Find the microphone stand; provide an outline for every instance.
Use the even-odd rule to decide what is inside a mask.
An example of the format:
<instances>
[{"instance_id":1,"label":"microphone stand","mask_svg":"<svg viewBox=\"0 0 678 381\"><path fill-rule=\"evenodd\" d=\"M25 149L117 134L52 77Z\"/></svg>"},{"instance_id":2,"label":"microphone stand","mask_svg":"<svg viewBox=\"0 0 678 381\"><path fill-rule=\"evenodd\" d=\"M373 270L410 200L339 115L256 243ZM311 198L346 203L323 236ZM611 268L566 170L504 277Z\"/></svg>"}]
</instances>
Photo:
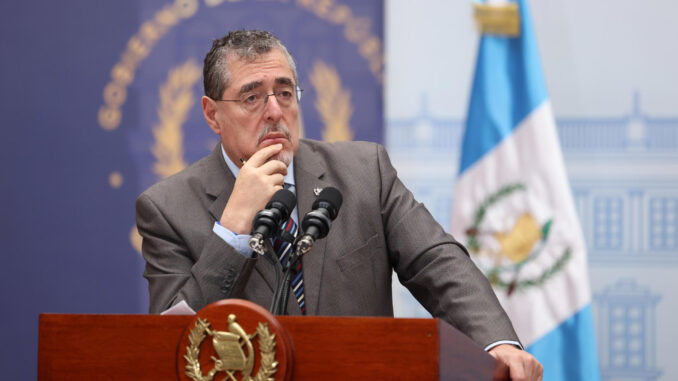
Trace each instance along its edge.
<instances>
[{"instance_id":1,"label":"microphone stand","mask_svg":"<svg viewBox=\"0 0 678 381\"><path fill-rule=\"evenodd\" d=\"M315 239L308 235L300 232L299 236L293 243L294 250L290 252L290 256L283 270L283 275L282 284L277 287L274 296L273 306L271 308L271 313L279 315L288 315L287 306L292 278L292 273L297 263L303 255L307 254L311 249L315 241Z\"/></svg>"},{"instance_id":2,"label":"microphone stand","mask_svg":"<svg viewBox=\"0 0 678 381\"><path fill-rule=\"evenodd\" d=\"M284 289L289 293L289 286L285 288L285 282L291 283L291 277L287 274L290 262L288 260L287 265L283 271L285 271L285 277L281 283L279 267L283 267L279 259L272 247L271 240L267 238L265 240L260 233L259 237L254 236L250 238L249 245L253 250L255 252L264 257L268 262L272 264L275 275L275 290L272 303L269 309L269 312L275 315L287 313L286 309L283 309L280 304ZM295 255L294 251L290 255L290 259ZM287 297L284 302L287 303Z\"/></svg>"},{"instance_id":3,"label":"microphone stand","mask_svg":"<svg viewBox=\"0 0 678 381\"><path fill-rule=\"evenodd\" d=\"M282 315L288 315L287 308L292 278L292 272L297 262L300 258L299 251L297 250L292 251L284 269L284 273L282 282L282 286L279 295L274 296L278 302L277 307L277 314Z\"/></svg>"},{"instance_id":4,"label":"microphone stand","mask_svg":"<svg viewBox=\"0 0 678 381\"><path fill-rule=\"evenodd\" d=\"M292 271L295 267L298 260L300 260L303 255L309 252L313 244L313 240L308 236L304 234L299 234L300 239L297 239L294 243L295 250L290 253L290 257L286 264L283 277L281 295L276 296L281 299L278 309L280 315L287 315L287 304L289 297L289 292L291 284Z\"/></svg>"},{"instance_id":5,"label":"microphone stand","mask_svg":"<svg viewBox=\"0 0 678 381\"><path fill-rule=\"evenodd\" d=\"M280 273L277 265L279 261L277 257L274 253L271 243L269 239L265 239L262 243L263 247L257 248L261 250L261 255L266 258L268 262L272 264L274 271L275 275L276 293L281 287L281 282ZM275 315L275 308L274 304L272 304L268 311ZM275 294L274 299L273 303L275 302Z\"/></svg>"}]
</instances>

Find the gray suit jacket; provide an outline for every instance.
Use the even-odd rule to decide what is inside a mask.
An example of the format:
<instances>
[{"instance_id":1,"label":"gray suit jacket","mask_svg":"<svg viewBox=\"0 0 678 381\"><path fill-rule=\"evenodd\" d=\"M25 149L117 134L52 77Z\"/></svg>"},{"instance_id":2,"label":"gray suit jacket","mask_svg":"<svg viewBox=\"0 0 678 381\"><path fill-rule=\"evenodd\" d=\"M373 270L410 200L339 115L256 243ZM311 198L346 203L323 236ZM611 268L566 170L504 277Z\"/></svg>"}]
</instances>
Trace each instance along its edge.
<instances>
[{"instance_id":1,"label":"gray suit jacket","mask_svg":"<svg viewBox=\"0 0 678 381\"><path fill-rule=\"evenodd\" d=\"M303 217L310 209L315 197L312 189L333 186L342 191L344 202L327 238L317 241L310 253L303 257L306 306L308 315L393 316L391 288L392 270L396 271L400 280L430 313L447 321L482 346L501 340L519 340L484 275L473 264L464 248L442 229L422 204L418 203L398 178L383 147L377 144L361 142L327 143L301 139L295 161L295 177L299 217ZM212 231L213 225L220 217L235 182L218 146L214 152L185 170L151 187L137 198L137 227L143 238L142 250L146 263L145 277L149 280L150 311L157 314L183 299L196 310L212 302L226 298L243 298L269 308L275 285L275 267L265 259L247 258L227 244ZM289 314L301 314L295 298L289 297Z\"/></svg>"}]
</instances>

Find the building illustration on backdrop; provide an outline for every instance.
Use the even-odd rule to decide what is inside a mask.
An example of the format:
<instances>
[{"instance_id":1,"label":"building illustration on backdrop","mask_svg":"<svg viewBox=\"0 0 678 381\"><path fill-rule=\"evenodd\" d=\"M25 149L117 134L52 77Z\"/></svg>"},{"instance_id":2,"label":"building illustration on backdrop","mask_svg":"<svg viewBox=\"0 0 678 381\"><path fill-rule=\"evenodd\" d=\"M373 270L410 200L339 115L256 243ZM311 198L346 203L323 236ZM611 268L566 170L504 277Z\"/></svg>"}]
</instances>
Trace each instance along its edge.
<instances>
[{"instance_id":1,"label":"building illustration on backdrop","mask_svg":"<svg viewBox=\"0 0 678 381\"><path fill-rule=\"evenodd\" d=\"M631 380L657 380L661 373L656 366L656 342L655 307L661 298L647 289L637 285L633 279L624 278L596 294L594 298L598 312L598 320L596 324L596 332L599 343L599 357L603 379L612 380L618 379Z\"/></svg>"},{"instance_id":2,"label":"building illustration on backdrop","mask_svg":"<svg viewBox=\"0 0 678 381\"><path fill-rule=\"evenodd\" d=\"M595 118L556 118L560 141L577 210L588 248L588 257L591 273L610 264L630 268L648 266L678 266L678 116L655 117L642 110L640 94L632 94L630 111L624 115ZM457 176L464 119L438 118L428 111L427 98L423 96L418 114L411 117L387 120L386 145L401 179L427 207L435 219L448 231L452 208L454 183ZM662 301L662 296L654 292L637 279L621 276L608 281L602 291L593 290L601 371L604 380L614 380L622 376L630 380L657 380L662 375L661 366L657 366L656 317L655 310ZM399 286L393 289L395 297L404 299L395 306L397 313L408 316L428 316Z\"/></svg>"}]
</instances>

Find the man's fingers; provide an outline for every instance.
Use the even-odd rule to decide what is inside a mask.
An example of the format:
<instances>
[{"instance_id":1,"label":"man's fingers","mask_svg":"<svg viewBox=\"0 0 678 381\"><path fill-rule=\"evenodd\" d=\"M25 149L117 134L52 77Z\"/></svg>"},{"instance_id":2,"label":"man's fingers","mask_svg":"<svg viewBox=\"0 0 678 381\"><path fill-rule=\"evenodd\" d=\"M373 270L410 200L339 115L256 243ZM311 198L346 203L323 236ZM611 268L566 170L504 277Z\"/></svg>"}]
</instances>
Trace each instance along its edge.
<instances>
[{"instance_id":1,"label":"man's fingers","mask_svg":"<svg viewBox=\"0 0 678 381\"><path fill-rule=\"evenodd\" d=\"M529 381L530 380L542 380L543 374L543 369L541 364L532 356L526 352L522 352L518 358L513 358L509 366L511 370L510 374L512 380L522 381L523 380Z\"/></svg>"},{"instance_id":2,"label":"man's fingers","mask_svg":"<svg viewBox=\"0 0 678 381\"><path fill-rule=\"evenodd\" d=\"M535 381L542 380L543 374L543 368L539 361L530 354L515 347L507 344L503 344L491 349L489 353L503 364L509 367L510 379L516 381L524 381L522 380ZM494 380L501 380L502 372L495 372ZM505 367L499 367L505 372Z\"/></svg>"},{"instance_id":3,"label":"man's fingers","mask_svg":"<svg viewBox=\"0 0 678 381\"><path fill-rule=\"evenodd\" d=\"M274 155L281 151L283 146L282 144L274 144L263 148L257 151L251 156L247 162L247 164L255 167L259 167L268 161L269 158Z\"/></svg>"},{"instance_id":4,"label":"man's fingers","mask_svg":"<svg viewBox=\"0 0 678 381\"><path fill-rule=\"evenodd\" d=\"M524 375L523 374L524 379L529 380L541 380L543 375L543 368L541 364L532 356L524 352L523 354L519 359L521 363Z\"/></svg>"},{"instance_id":5,"label":"man's fingers","mask_svg":"<svg viewBox=\"0 0 678 381\"><path fill-rule=\"evenodd\" d=\"M509 364L510 374L510 379L513 381L528 381L528 378L526 376L526 371L524 362L519 359L516 359Z\"/></svg>"},{"instance_id":6,"label":"man's fingers","mask_svg":"<svg viewBox=\"0 0 678 381\"><path fill-rule=\"evenodd\" d=\"M278 186L283 187L284 185L284 175L276 173L278 174L276 174L271 175L272 184L273 183L276 187Z\"/></svg>"},{"instance_id":7,"label":"man's fingers","mask_svg":"<svg viewBox=\"0 0 678 381\"><path fill-rule=\"evenodd\" d=\"M259 167L259 170L263 173L267 175L278 174L282 174L283 176L287 174L287 167L282 161L276 160L270 160Z\"/></svg>"},{"instance_id":8,"label":"man's fingers","mask_svg":"<svg viewBox=\"0 0 678 381\"><path fill-rule=\"evenodd\" d=\"M498 364L493 374L493 381L505 381L509 380L508 375L509 377L509 368L507 364L503 361L501 359L497 359L497 364ZM495 354L492 356L496 358Z\"/></svg>"},{"instance_id":9,"label":"man's fingers","mask_svg":"<svg viewBox=\"0 0 678 381\"><path fill-rule=\"evenodd\" d=\"M543 367L536 359L532 358L531 360L532 366L533 372L534 370L535 375L537 375L537 379L538 381L542 381L543 377Z\"/></svg>"}]
</instances>

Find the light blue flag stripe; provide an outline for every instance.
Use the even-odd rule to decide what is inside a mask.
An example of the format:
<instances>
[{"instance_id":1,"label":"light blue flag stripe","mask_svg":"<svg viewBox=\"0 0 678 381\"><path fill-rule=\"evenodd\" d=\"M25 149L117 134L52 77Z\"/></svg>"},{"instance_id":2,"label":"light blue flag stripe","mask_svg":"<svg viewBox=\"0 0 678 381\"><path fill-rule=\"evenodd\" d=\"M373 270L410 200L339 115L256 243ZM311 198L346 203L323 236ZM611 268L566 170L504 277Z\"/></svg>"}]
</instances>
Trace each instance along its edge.
<instances>
[{"instance_id":1,"label":"light blue flag stripe","mask_svg":"<svg viewBox=\"0 0 678 381\"><path fill-rule=\"evenodd\" d=\"M537 49L537 45L529 11L522 0L518 0L522 23L520 36L514 38L491 36L483 36L480 43L465 131L462 146L462 155L460 165L460 174L491 150L515 129L524 118L547 99L547 93Z\"/></svg>"},{"instance_id":2,"label":"light blue flag stripe","mask_svg":"<svg viewBox=\"0 0 678 381\"><path fill-rule=\"evenodd\" d=\"M543 380L556 381L589 380L594 381L600 380L599 365L597 355L591 304L589 304L558 327L526 349L543 364L544 368Z\"/></svg>"}]
</instances>

